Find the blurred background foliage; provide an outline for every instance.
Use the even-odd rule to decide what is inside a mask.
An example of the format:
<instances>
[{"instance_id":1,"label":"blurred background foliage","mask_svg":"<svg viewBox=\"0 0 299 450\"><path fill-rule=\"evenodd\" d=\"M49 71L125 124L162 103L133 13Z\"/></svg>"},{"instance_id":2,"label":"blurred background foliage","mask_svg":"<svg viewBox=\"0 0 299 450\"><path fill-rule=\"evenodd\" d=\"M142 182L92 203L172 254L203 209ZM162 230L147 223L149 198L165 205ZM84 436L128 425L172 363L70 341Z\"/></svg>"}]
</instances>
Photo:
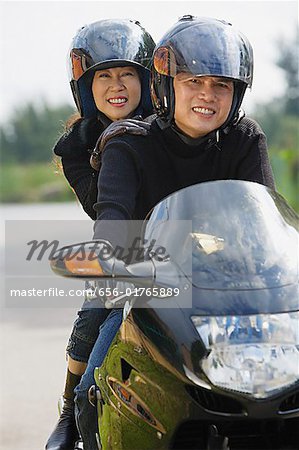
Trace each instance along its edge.
<instances>
[{"instance_id":1,"label":"blurred background foliage","mask_svg":"<svg viewBox=\"0 0 299 450\"><path fill-rule=\"evenodd\" d=\"M276 65L282 70L286 84L286 89L282 97L272 99L269 103L256 106L253 116L261 125L267 137L272 167L274 172L277 190L284 196L297 212L299 212L298 180L299 168L299 96L298 59L299 36L297 28L293 41L287 43L283 40L279 40L277 44L278 54ZM271 73L269 76L269 82L271 82Z\"/></svg>"},{"instance_id":2,"label":"blurred background foliage","mask_svg":"<svg viewBox=\"0 0 299 450\"><path fill-rule=\"evenodd\" d=\"M51 107L45 103L38 106L33 102L15 111L8 123L0 126L1 150L0 188L1 193L0 200L4 202L26 202L74 200L74 195L64 178L58 165L53 160L52 147L63 131L65 121L75 110L69 105L63 105L56 107ZM255 109L250 115L260 123L267 136L270 156L275 177L277 190L286 198L293 208L299 212L298 179L299 160L298 143L299 92L298 69L298 47L299 41L297 30L294 40L290 42L279 40L277 44L278 56L275 64L283 71L286 87L283 97L271 99L270 103L256 105ZM269 82L271 82L271 74L268 74Z\"/></svg>"},{"instance_id":3,"label":"blurred background foliage","mask_svg":"<svg viewBox=\"0 0 299 450\"><path fill-rule=\"evenodd\" d=\"M0 201L7 203L62 201L74 200L74 194L64 178L58 159L55 159L51 149L64 131L64 124L68 117L74 112L74 108L69 105L63 105L56 107L51 107L45 103L38 105L30 103L15 111L8 123L0 127L1 150L0 183Z\"/></svg>"}]
</instances>

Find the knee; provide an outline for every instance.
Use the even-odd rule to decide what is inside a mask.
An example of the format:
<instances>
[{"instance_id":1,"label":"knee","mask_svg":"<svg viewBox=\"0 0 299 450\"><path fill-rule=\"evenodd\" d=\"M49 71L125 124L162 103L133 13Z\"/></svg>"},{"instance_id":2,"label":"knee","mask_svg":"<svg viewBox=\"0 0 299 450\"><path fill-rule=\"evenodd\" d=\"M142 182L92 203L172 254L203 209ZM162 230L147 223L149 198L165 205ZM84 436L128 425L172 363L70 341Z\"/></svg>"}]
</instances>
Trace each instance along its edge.
<instances>
[{"instance_id":1,"label":"knee","mask_svg":"<svg viewBox=\"0 0 299 450\"><path fill-rule=\"evenodd\" d=\"M108 317L99 328L99 333L106 337L114 336L120 327L122 322L123 314L123 310L119 309L115 309L110 312L110 313Z\"/></svg>"},{"instance_id":2,"label":"knee","mask_svg":"<svg viewBox=\"0 0 299 450\"><path fill-rule=\"evenodd\" d=\"M78 312L78 317L74 323L72 332L66 350L68 355L74 360L80 362L87 363L88 359L98 335L99 326L104 322L109 312L101 309L85 309Z\"/></svg>"}]
</instances>

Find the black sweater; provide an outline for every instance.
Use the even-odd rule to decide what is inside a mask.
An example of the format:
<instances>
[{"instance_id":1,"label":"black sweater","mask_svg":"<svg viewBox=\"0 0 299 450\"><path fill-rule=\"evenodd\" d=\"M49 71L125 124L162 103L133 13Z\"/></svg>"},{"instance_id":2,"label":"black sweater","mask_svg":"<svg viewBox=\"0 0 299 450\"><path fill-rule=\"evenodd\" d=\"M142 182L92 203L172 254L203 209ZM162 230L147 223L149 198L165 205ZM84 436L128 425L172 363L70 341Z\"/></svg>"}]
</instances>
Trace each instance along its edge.
<instances>
[{"instance_id":1,"label":"black sweater","mask_svg":"<svg viewBox=\"0 0 299 450\"><path fill-rule=\"evenodd\" d=\"M226 134L221 132L219 143L215 146L201 140L191 139L191 145L184 143L180 136L171 128L162 131L154 120L150 132L146 137L126 135L120 138L111 139L104 150L101 169L98 181L98 198L94 208L97 212L97 221L95 225L95 238L112 239L104 225L103 220L143 220L152 207L168 195L179 189L201 182L224 179L236 179L252 181L274 188L273 175L269 161L265 136L258 124L250 118L244 118Z\"/></svg>"},{"instance_id":2,"label":"black sweater","mask_svg":"<svg viewBox=\"0 0 299 450\"><path fill-rule=\"evenodd\" d=\"M103 131L111 122L106 117L106 121L95 118L93 119L79 119L69 130L64 133L55 145L53 150L56 155L60 156L64 174L70 185L74 190L85 212L94 220L96 219L96 213L93 207L97 198L97 188L98 172L93 169L90 165L90 159L91 153L95 146L97 140Z\"/></svg>"}]
</instances>

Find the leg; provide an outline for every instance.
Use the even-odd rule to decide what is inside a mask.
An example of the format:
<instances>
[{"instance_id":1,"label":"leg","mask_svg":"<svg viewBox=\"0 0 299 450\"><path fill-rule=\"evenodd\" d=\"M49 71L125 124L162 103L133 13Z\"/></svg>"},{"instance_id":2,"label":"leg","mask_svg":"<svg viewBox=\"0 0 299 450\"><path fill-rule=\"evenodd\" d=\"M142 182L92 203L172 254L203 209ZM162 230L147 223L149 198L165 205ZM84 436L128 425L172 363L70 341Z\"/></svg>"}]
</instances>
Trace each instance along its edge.
<instances>
[{"instance_id":1,"label":"leg","mask_svg":"<svg viewBox=\"0 0 299 450\"><path fill-rule=\"evenodd\" d=\"M102 326L101 324L99 335L97 340L90 355L87 368L83 376L79 385L75 390L76 416L78 428L82 437L85 450L98 450L95 435L98 431L98 426L96 409L88 402L88 389L95 383L94 378L94 369L102 364L110 346L122 322L122 309L118 309L111 312Z\"/></svg>"},{"instance_id":2,"label":"leg","mask_svg":"<svg viewBox=\"0 0 299 450\"><path fill-rule=\"evenodd\" d=\"M103 323L109 312L103 308L95 308L91 309L83 309L78 312L78 317L74 324L67 348L68 358L68 368L64 392L63 394L64 402L60 417L56 426L49 438L46 446L46 450L72 450L76 441L79 437L76 425L74 411L74 388L78 385L87 365L88 359L98 335L99 326Z\"/></svg>"}]
</instances>

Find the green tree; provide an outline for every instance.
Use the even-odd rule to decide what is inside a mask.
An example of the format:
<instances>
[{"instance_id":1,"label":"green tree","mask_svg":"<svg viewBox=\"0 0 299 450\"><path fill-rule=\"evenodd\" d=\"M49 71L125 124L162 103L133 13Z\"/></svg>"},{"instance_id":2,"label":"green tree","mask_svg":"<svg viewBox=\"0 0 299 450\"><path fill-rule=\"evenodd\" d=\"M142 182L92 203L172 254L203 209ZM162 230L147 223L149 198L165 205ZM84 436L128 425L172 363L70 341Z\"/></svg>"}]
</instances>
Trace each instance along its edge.
<instances>
[{"instance_id":1,"label":"green tree","mask_svg":"<svg viewBox=\"0 0 299 450\"><path fill-rule=\"evenodd\" d=\"M68 105L63 105L56 107L50 107L44 102L40 107L32 103L29 103L14 112L10 121L6 124L0 127L1 148L1 159L2 163L20 163L25 164L35 162L50 161L53 156L51 150L60 133L63 129L63 124L68 117L73 113L73 108Z\"/></svg>"},{"instance_id":2,"label":"green tree","mask_svg":"<svg viewBox=\"0 0 299 450\"><path fill-rule=\"evenodd\" d=\"M282 193L291 205L299 212L298 187L299 159L299 136L298 129L299 107L299 89L298 66L298 29L296 29L295 38L289 42L280 39L277 46L278 50L278 56L275 64L283 70L286 86L286 90L282 96L273 100L266 104L258 105L255 110L254 115L261 124L267 136L269 146L271 162L273 167L276 182L277 190Z\"/></svg>"},{"instance_id":3,"label":"green tree","mask_svg":"<svg viewBox=\"0 0 299 450\"><path fill-rule=\"evenodd\" d=\"M287 90L285 94L284 101L284 112L291 115L299 116L299 88L298 65L299 31L297 28L293 41L289 42L289 43L281 39L278 43L279 55L277 61L277 66L283 70L287 84Z\"/></svg>"}]
</instances>

